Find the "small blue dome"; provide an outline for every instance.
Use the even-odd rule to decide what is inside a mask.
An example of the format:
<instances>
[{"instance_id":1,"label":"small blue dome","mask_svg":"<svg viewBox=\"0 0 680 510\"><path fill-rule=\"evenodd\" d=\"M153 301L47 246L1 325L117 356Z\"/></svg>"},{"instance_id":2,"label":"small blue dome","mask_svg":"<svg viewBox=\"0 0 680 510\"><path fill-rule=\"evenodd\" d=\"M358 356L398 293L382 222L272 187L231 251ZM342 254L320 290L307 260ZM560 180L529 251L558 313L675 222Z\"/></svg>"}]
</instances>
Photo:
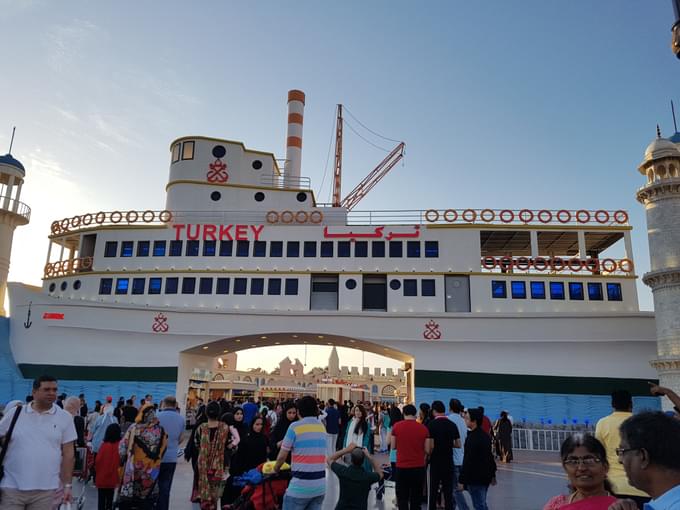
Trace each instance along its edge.
<instances>
[{"instance_id":1,"label":"small blue dome","mask_svg":"<svg viewBox=\"0 0 680 510\"><path fill-rule=\"evenodd\" d=\"M676 132L668 139L672 142L677 144L680 143L680 132Z\"/></svg>"},{"instance_id":2,"label":"small blue dome","mask_svg":"<svg viewBox=\"0 0 680 510\"><path fill-rule=\"evenodd\" d=\"M4 164L10 166L12 166L22 171L23 174L25 174L25 169L21 162L17 161L11 154L7 154L0 157L0 164Z\"/></svg>"}]
</instances>

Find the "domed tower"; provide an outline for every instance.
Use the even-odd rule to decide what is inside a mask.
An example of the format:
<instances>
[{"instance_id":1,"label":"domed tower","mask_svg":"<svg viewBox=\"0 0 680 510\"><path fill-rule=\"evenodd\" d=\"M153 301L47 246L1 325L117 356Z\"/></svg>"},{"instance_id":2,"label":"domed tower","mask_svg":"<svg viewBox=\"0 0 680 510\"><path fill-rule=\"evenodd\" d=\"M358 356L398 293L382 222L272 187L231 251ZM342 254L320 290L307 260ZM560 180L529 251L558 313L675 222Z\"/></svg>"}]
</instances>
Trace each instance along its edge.
<instances>
[{"instance_id":1,"label":"domed tower","mask_svg":"<svg viewBox=\"0 0 680 510\"><path fill-rule=\"evenodd\" d=\"M0 157L0 316L5 316L4 305L10 261L11 249L14 231L16 227L28 224L30 220L30 208L25 204L19 201L25 176L25 167L9 153Z\"/></svg>"},{"instance_id":2,"label":"domed tower","mask_svg":"<svg viewBox=\"0 0 680 510\"><path fill-rule=\"evenodd\" d=\"M650 258L650 271L644 275L643 282L651 288L653 293L656 323L658 357L651 362L658 372L661 385L672 388L676 392L680 392L680 150L672 141L662 138L657 129L657 138L646 148L644 160L639 167L639 171L647 178L647 184L637 191L637 200L645 206L647 223Z\"/></svg>"}]
</instances>

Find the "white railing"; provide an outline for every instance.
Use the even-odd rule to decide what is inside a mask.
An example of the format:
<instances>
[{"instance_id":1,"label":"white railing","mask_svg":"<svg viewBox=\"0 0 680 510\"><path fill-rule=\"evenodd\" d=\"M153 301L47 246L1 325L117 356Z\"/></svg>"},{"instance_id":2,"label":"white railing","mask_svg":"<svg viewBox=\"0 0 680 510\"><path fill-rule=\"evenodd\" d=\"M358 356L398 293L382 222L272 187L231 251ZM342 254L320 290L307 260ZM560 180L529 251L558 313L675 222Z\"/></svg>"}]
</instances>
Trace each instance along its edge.
<instances>
[{"instance_id":1,"label":"white railing","mask_svg":"<svg viewBox=\"0 0 680 510\"><path fill-rule=\"evenodd\" d=\"M24 218L28 222L30 221L31 211L30 207L24 203L12 198L8 196L0 196L0 210L8 211L18 215Z\"/></svg>"},{"instance_id":2,"label":"white railing","mask_svg":"<svg viewBox=\"0 0 680 510\"><path fill-rule=\"evenodd\" d=\"M549 429L537 429L513 428L512 435L513 449L518 450L529 450L540 451L559 452L561 445L567 438L576 433L583 432L587 432L587 430L571 430Z\"/></svg>"},{"instance_id":3,"label":"white railing","mask_svg":"<svg viewBox=\"0 0 680 510\"><path fill-rule=\"evenodd\" d=\"M279 188L286 188L310 190L311 188L311 180L309 177L301 176L297 177L272 174L273 175L263 175L259 184Z\"/></svg>"}]
</instances>

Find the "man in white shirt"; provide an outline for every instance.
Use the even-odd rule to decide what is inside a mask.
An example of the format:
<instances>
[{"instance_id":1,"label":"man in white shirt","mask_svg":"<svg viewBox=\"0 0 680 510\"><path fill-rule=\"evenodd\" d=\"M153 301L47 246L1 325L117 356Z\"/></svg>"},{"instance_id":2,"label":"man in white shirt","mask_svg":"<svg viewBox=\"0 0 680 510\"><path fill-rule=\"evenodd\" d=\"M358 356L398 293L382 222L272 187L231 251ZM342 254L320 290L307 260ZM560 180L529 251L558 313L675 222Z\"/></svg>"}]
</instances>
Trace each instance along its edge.
<instances>
[{"instance_id":1,"label":"man in white shirt","mask_svg":"<svg viewBox=\"0 0 680 510\"><path fill-rule=\"evenodd\" d=\"M449 410L448 419L456 425L459 433L461 446L453 449L454 472L453 481L455 507L461 510L468 510L467 502L463 491L458 488L458 479L463 464L464 452L464 446L468 431L465 421L461 414L463 410L463 406L459 399L451 398L449 404Z\"/></svg>"},{"instance_id":2,"label":"man in white shirt","mask_svg":"<svg viewBox=\"0 0 680 510\"><path fill-rule=\"evenodd\" d=\"M74 442L77 436L72 416L55 404L58 389L55 377L43 375L33 382L32 402L7 414L0 422L0 438L6 436L15 412L20 412L11 436L4 461L4 477L0 483L2 494L0 510L51 510L54 506L55 492L63 486L63 502L72 502L72 487L71 483L74 464Z\"/></svg>"}]
</instances>

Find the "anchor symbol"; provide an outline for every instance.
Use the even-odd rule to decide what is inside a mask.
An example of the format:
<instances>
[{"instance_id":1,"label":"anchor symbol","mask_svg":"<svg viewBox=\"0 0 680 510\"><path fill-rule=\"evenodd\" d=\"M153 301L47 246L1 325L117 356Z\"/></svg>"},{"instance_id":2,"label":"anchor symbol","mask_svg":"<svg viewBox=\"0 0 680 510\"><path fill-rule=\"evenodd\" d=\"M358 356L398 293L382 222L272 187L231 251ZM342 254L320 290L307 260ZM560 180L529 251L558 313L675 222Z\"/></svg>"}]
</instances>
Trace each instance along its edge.
<instances>
[{"instance_id":1,"label":"anchor symbol","mask_svg":"<svg viewBox=\"0 0 680 510\"><path fill-rule=\"evenodd\" d=\"M429 340L439 340L441 337L441 332L439 329L439 325L432 320L425 324L425 330L423 334L424 339Z\"/></svg>"},{"instance_id":2,"label":"anchor symbol","mask_svg":"<svg viewBox=\"0 0 680 510\"><path fill-rule=\"evenodd\" d=\"M31 319L30 321L31 315L31 310L32 300L29 304L27 315L27 319L26 320L23 324L25 328L25 329L29 329L31 327L32 323Z\"/></svg>"},{"instance_id":3,"label":"anchor symbol","mask_svg":"<svg viewBox=\"0 0 680 510\"><path fill-rule=\"evenodd\" d=\"M207 174L207 178L208 182L215 182L222 183L228 181L227 165L218 158L214 162L209 164L209 170Z\"/></svg>"}]
</instances>

